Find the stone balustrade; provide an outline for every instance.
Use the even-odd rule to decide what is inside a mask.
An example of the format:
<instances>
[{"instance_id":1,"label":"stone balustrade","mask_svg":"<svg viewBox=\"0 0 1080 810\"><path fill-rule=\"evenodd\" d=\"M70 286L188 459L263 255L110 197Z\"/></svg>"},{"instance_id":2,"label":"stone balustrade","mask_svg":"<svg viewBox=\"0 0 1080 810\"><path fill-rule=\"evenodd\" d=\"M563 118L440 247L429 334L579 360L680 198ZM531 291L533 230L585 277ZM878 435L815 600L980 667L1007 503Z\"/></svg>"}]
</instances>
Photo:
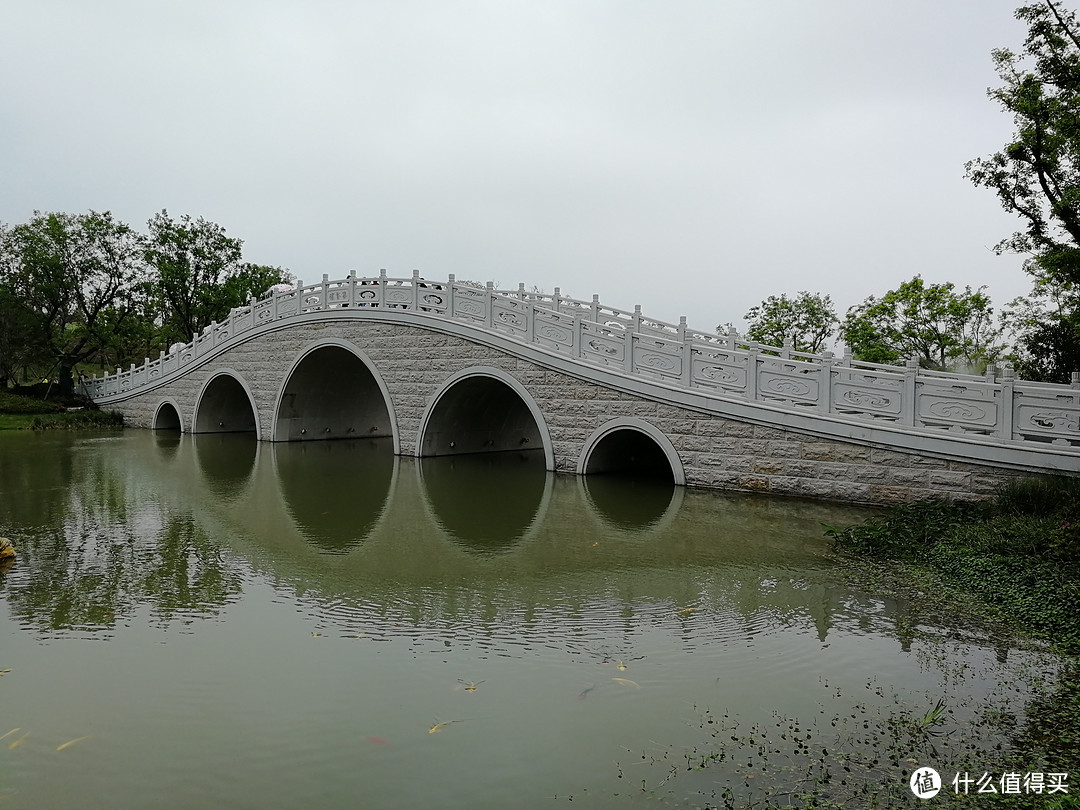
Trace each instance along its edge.
<instances>
[{"instance_id":1,"label":"stone balustrade","mask_svg":"<svg viewBox=\"0 0 1080 810\"><path fill-rule=\"evenodd\" d=\"M897 366L860 362L849 356L805 353L746 340L732 330L722 335L691 330L683 319L676 325L643 316L639 306L631 312L602 305L596 295L588 302L561 295L558 288L550 295L520 289L509 291L456 282L452 274L447 281L388 277L384 272L379 276L328 280L275 292L232 311L227 320L207 326L193 341L136 367L84 381L84 390L95 401L133 395L143 388L176 378L201 359L244 340L246 332L286 321L341 310L330 317L417 318L431 326L442 319L466 324L584 365L709 397L758 403L780 410L950 436L955 435L995 444L1050 445L1080 455L1080 375L1074 373L1071 385L1037 383L1015 379L1010 368L990 368L984 376L923 370L913 361Z\"/></svg>"}]
</instances>

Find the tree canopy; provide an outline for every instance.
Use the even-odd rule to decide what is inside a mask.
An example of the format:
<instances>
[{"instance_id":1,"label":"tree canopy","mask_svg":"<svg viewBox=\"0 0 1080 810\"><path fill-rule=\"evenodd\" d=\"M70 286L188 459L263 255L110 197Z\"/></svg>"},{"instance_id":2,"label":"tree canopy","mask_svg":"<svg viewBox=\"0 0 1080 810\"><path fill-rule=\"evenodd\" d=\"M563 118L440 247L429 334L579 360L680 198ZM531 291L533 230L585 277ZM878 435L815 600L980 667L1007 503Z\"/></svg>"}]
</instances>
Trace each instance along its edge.
<instances>
[{"instance_id":1,"label":"tree canopy","mask_svg":"<svg viewBox=\"0 0 1080 810\"><path fill-rule=\"evenodd\" d=\"M995 323L990 300L981 287L973 292L969 286L957 293L952 283L927 285L919 275L877 298L872 296L849 310L840 328L840 334L858 360L881 363L898 363L914 357L924 366L940 369L950 368L967 370L984 368L1001 354L1004 347L996 343L1002 331Z\"/></svg>"},{"instance_id":2,"label":"tree canopy","mask_svg":"<svg viewBox=\"0 0 1080 810\"><path fill-rule=\"evenodd\" d=\"M1029 27L1021 52L999 47L991 53L1002 86L987 91L1015 121L1015 132L1007 145L988 157L973 159L966 164L967 176L974 184L994 191L1005 210L1019 216L1025 227L997 244L997 253L1012 252L1028 256L1026 269L1034 278L1037 292L1026 303L1049 300L1038 288L1051 284L1066 295L1048 296L1073 302L1066 308L1046 308L1040 318L1014 319L1014 323L1029 330L1016 333L1022 351L1054 352L1057 356L1040 365L1049 379L1067 380L1066 359L1080 354L1080 315L1075 306L1075 291L1080 289L1080 28L1074 13L1051 0L1021 6L1014 15Z\"/></svg>"},{"instance_id":3,"label":"tree canopy","mask_svg":"<svg viewBox=\"0 0 1080 810\"><path fill-rule=\"evenodd\" d=\"M130 313L129 294L141 271L141 238L130 227L116 220L109 212L91 212L80 215L36 212L29 222L6 229L1 250L3 257L3 280L31 315L32 338L56 363L61 394L70 395L72 388L72 371L76 365L94 355L112 332L119 328Z\"/></svg>"},{"instance_id":4,"label":"tree canopy","mask_svg":"<svg viewBox=\"0 0 1080 810\"><path fill-rule=\"evenodd\" d=\"M73 389L72 372L78 364L92 360L117 365L140 361L178 339L186 342L212 321L226 318L230 310L291 277L284 269L241 262L241 240L227 237L219 225L186 215L175 221L164 211L150 220L146 236L117 220L110 212L80 214L35 212L27 223L0 227L0 386L33 369L37 375L56 372L61 395L69 395Z\"/></svg>"},{"instance_id":5,"label":"tree canopy","mask_svg":"<svg viewBox=\"0 0 1080 810\"><path fill-rule=\"evenodd\" d=\"M755 341L775 346L783 346L789 338L795 350L803 352L819 353L824 349L827 339L834 333L839 320L834 310L830 295L801 291L793 298L788 298L786 294L770 296L760 304L751 308L744 317L748 323L747 337Z\"/></svg>"}]
</instances>

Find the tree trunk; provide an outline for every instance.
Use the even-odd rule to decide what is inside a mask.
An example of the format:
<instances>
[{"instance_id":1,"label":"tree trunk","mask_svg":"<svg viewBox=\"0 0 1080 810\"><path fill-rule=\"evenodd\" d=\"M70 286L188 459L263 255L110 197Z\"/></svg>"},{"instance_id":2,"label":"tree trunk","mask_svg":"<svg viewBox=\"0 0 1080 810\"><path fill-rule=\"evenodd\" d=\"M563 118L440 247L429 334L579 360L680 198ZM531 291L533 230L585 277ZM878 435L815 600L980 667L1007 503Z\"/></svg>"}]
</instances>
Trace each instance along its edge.
<instances>
[{"instance_id":1,"label":"tree trunk","mask_svg":"<svg viewBox=\"0 0 1080 810\"><path fill-rule=\"evenodd\" d=\"M68 399L72 397L74 392L73 373L74 363L68 360L63 360L60 364L58 372L58 379L57 388L58 396L63 399Z\"/></svg>"}]
</instances>

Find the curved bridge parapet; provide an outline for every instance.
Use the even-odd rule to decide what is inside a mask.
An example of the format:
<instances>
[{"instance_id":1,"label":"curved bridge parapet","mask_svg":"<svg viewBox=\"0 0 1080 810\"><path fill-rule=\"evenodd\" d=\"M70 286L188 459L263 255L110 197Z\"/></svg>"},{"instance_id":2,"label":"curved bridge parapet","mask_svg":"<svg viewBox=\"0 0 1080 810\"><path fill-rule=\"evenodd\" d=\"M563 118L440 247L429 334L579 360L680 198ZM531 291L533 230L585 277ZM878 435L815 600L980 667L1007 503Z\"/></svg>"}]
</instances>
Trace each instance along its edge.
<instances>
[{"instance_id":1,"label":"curved bridge parapet","mask_svg":"<svg viewBox=\"0 0 1080 810\"><path fill-rule=\"evenodd\" d=\"M849 356L805 353L746 340L733 330L724 336L699 331L646 317L638 306L631 312L561 295L557 287L553 295L475 286L455 281L431 281L419 277L390 278L384 272L377 277L350 276L275 292L232 311L228 319L207 327L194 341L136 367L82 383L88 396L103 405L125 400L173 380L257 334L315 320L360 319L414 324L462 335L592 382L703 412L832 437L936 455L1030 469L1080 473L1080 374L1068 386L1016 380L1008 366L979 376L924 370L911 360L904 367L860 362Z\"/></svg>"}]
</instances>

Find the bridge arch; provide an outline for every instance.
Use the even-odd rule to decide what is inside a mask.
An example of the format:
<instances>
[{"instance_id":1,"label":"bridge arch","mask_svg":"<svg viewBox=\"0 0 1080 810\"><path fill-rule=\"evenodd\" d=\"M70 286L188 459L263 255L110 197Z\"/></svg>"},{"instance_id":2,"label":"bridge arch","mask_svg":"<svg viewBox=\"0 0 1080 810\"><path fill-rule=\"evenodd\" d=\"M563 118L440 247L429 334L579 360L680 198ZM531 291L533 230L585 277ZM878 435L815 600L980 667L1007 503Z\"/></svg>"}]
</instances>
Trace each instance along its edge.
<instances>
[{"instance_id":1,"label":"bridge arch","mask_svg":"<svg viewBox=\"0 0 1080 810\"><path fill-rule=\"evenodd\" d=\"M259 436L259 420L256 402L248 384L240 374L228 367L219 370L205 381L197 396L192 422L192 433L226 433L253 432Z\"/></svg>"},{"instance_id":2,"label":"bridge arch","mask_svg":"<svg viewBox=\"0 0 1080 810\"><path fill-rule=\"evenodd\" d=\"M522 384L510 374L500 369L486 366L474 366L457 372L446 380L426 408L421 419L416 444L416 455L420 457L504 451L543 450L546 470L555 471L554 450L546 421L534 398Z\"/></svg>"},{"instance_id":3,"label":"bridge arch","mask_svg":"<svg viewBox=\"0 0 1080 810\"><path fill-rule=\"evenodd\" d=\"M151 428L156 431L173 431L184 432L181 410L175 399L167 398L160 401L155 410Z\"/></svg>"},{"instance_id":4,"label":"bridge arch","mask_svg":"<svg viewBox=\"0 0 1080 810\"><path fill-rule=\"evenodd\" d=\"M297 441L329 439L392 437L394 454L401 452L393 404L386 385L368 356L351 342L336 338L324 338L309 344L300 351L286 373L275 401L271 437L271 441Z\"/></svg>"},{"instance_id":5,"label":"bridge arch","mask_svg":"<svg viewBox=\"0 0 1080 810\"><path fill-rule=\"evenodd\" d=\"M603 473L628 473L666 479L679 486L685 485L686 480L682 462L670 440L656 427L643 419L632 417L622 417L608 421L595 430L585 443L577 465L577 474L584 475Z\"/></svg>"}]
</instances>

